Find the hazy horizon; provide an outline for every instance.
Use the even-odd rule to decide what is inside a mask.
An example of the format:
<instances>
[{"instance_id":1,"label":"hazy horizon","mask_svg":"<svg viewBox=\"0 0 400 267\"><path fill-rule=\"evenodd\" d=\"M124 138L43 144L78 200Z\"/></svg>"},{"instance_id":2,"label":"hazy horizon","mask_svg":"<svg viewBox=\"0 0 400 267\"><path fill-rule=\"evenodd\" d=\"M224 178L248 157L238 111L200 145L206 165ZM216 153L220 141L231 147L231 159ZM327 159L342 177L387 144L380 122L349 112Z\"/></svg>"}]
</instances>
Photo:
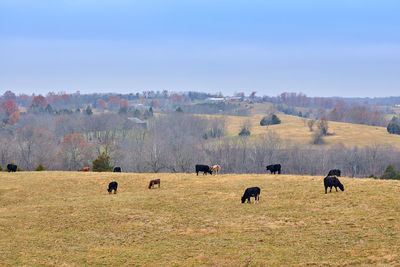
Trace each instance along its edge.
<instances>
[{"instance_id":1,"label":"hazy horizon","mask_svg":"<svg viewBox=\"0 0 400 267\"><path fill-rule=\"evenodd\" d=\"M0 3L0 93L9 90L18 93L28 93L45 94L50 91L58 92L105 93L110 92L123 93L140 92L144 90L197 91L230 95L236 92L246 92L257 91L257 95L275 96L283 92L301 92L309 96L372 97L394 96L399 95L400 76L398 72L400 65L400 18L397 13L400 7L399 1L313 1L309 0L263 1L168 1L96 1L92 0L78 1L17 1L5 0Z\"/></svg>"}]
</instances>

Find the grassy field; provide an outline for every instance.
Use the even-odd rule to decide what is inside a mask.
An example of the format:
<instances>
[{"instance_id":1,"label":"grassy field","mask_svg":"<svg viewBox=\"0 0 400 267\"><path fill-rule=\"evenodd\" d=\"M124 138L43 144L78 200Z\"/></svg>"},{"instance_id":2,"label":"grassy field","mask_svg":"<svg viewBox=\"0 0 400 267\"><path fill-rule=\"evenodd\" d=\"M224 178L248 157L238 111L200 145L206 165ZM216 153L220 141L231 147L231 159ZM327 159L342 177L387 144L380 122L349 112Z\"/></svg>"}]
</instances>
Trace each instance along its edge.
<instances>
[{"instance_id":1,"label":"grassy field","mask_svg":"<svg viewBox=\"0 0 400 267\"><path fill-rule=\"evenodd\" d=\"M252 127L251 130L252 135L266 134L269 131L273 131L279 135L283 140L287 140L303 144L310 144L312 138L313 132L310 132L308 126L302 118L295 116L280 114L277 115L282 121L280 125L262 126L259 123L263 116L259 114L255 114L249 117L233 116L206 115L210 117L215 116L225 118L226 122L228 136L237 136L241 129L241 128L245 121L249 121ZM346 146L355 146L353 145L363 146L375 144L390 146L400 147L400 135L389 134L385 127L372 126L356 124L329 121L328 124L329 127L328 132L333 134L324 138L324 139L329 146L334 144ZM316 124L313 129L317 129Z\"/></svg>"},{"instance_id":2,"label":"grassy field","mask_svg":"<svg viewBox=\"0 0 400 267\"><path fill-rule=\"evenodd\" d=\"M400 265L400 181L340 178L346 191L324 194L322 177L279 175L246 175L196 176L192 174L141 174L119 173L37 172L1 173L0 196L0 265L57 266L138 266L191 266L206 265L221 266L354 265ZM240 198L245 188L258 185L261 189L260 204L240 204ZM107 184L114 179L119 183L119 194L109 195L106 191ZM161 189L147 189L148 180L161 177Z\"/></svg>"}]
</instances>

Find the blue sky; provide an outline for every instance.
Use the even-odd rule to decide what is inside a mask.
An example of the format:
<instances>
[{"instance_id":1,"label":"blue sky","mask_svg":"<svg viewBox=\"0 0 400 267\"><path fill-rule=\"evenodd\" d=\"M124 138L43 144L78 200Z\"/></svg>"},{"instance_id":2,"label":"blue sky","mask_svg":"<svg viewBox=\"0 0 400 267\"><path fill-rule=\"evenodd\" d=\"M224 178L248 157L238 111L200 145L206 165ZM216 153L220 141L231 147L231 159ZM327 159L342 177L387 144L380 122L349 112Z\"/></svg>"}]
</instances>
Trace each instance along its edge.
<instances>
[{"instance_id":1,"label":"blue sky","mask_svg":"<svg viewBox=\"0 0 400 267\"><path fill-rule=\"evenodd\" d=\"M302 92L310 96L381 96L400 95L400 1L338 0L313 1L309 0L234 1L202 0L189 1L59 0L0 0L0 93L6 90L22 93L45 93L49 91L114 92L128 93L145 90L202 91L230 94L241 91L250 92L254 90L259 95L276 95L283 91Z\"/></svg>"}]
</instances>

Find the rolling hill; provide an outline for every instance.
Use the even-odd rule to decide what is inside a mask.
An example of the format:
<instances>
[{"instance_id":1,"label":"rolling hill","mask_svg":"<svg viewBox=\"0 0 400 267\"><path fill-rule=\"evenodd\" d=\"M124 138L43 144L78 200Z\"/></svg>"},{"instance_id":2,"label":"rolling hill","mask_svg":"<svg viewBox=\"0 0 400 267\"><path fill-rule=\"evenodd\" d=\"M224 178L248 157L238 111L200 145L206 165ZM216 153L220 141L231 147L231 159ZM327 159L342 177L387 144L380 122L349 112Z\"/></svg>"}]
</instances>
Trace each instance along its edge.
<instances>
[{"instance_id":1,"label":"rolling hill","mask_svg":"<svg viewBox=\"0 0 400 267\"><path fill-rule=\"evenodd\" d=\"M226 119L227 132L229 136L237 136L242 126L246 121L250 122L252 135L266 134L269 130L277 133L282 139L303 144L310 144L312 138L313 132L310 132L305 119L295 116L281 114L277 114L281 121L281 125L261 126L259 123L263 116L259 114L255 114L248 117L234 116L206 115L211 117L214 116ZM328 131L331 135L324 138L327 145L341 145L349 147L356 146L364 146L376 144L386 146L400 147L400 136L387 133L386 127L371 126L365 125L329 121L328 124L329 128ZM317 129L316 125L314 125L314 129Z\"/></svg>"}]
</instances>

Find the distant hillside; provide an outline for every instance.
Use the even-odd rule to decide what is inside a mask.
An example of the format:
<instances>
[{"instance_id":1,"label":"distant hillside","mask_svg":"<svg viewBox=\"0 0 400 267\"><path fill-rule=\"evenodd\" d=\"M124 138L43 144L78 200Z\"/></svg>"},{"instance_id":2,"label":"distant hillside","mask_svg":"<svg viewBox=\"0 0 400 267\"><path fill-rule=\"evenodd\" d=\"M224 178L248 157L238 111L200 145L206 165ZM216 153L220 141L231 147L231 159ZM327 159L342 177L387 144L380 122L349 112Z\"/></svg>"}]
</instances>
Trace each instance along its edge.
<instances>
[{"instance_id":1,"label":"distant hillside","mask_svg":"<svg viewBox=\"0 0 400 267\"><path fill-rule=\"evenodd\" d=\"M305 144L309 144L312 138L313 132L310 132L305 119L295 116L280 114L277 116L282 120L281 124L268 126L260 126L259 122L264 115L257 114L250 117L232 116L223 116L226 120L227 128L227 133L232 136L237 136L240 131L241 127L245 121L250 121L252 127L251 132L252 135L257 135L267 133L267 131L274 131L284 140L288 140ZM352 146L356 145L361 146L365 146L375 144L393 146L400 148L400 136L391 134L388 133L385 127L371 126L347 123L328 121L329 128L328 132L332 134L332 135L325 137L326 143L329 145L338 144L346 146ZM215 116L220 117L222 116L215 115Z\"/></svg>"}]
</instances>

